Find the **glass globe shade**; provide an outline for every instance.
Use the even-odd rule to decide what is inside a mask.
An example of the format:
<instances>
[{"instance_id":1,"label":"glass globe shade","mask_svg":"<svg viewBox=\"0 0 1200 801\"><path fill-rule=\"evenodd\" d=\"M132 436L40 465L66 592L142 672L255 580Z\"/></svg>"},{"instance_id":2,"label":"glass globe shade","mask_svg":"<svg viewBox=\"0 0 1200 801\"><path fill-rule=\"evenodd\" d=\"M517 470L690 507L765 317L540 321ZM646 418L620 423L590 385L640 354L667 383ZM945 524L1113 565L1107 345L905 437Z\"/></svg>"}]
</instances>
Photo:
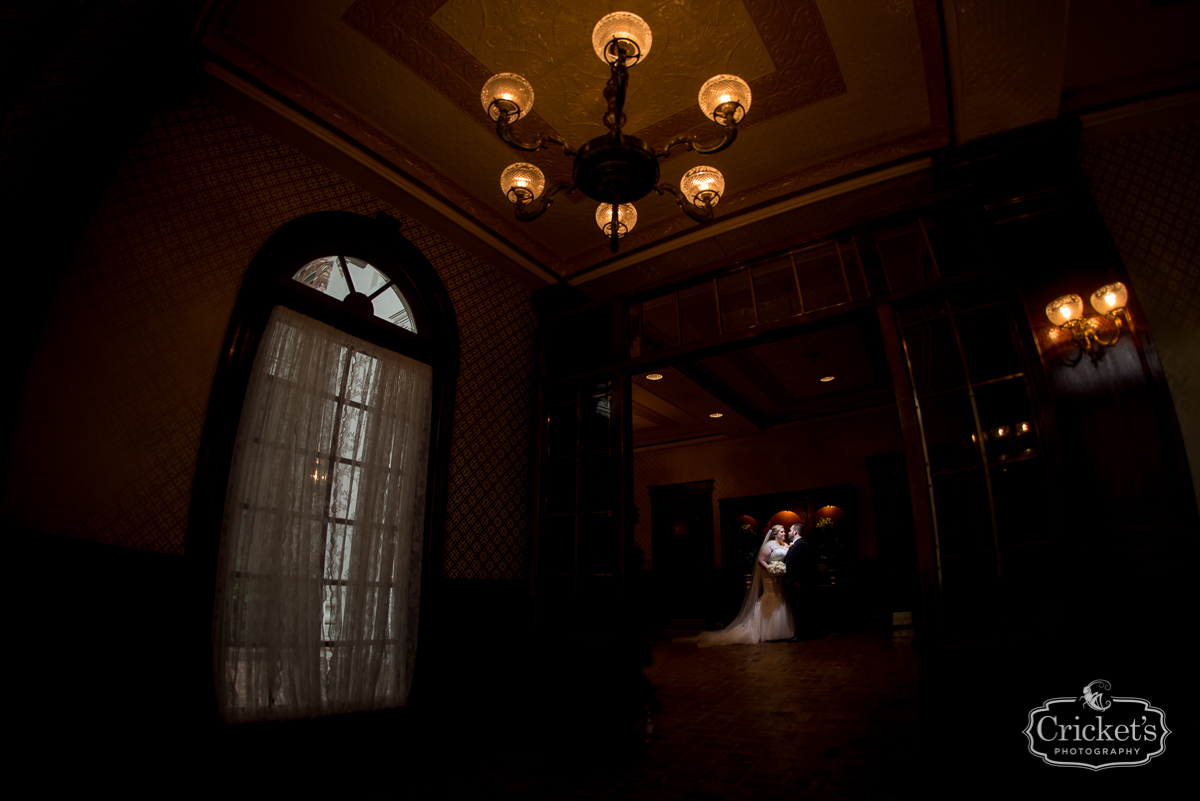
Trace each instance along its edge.
<instances>
[{"instance_id":1,"label":"glass globe shade","mask_svg":"<svg viewBox=\"0 0 1200 801\"><path fill-rule=\"evenodd\" d=\"M511 202L517 203L520 197L524 195L525 203L540 196L545 185L545 177L541 170L534 165L527 163L515 163L510 165L502 171L501 180L501 189Z\"/></svg>"},{"instance_id":2,"label":"glass globe shade","mask_svg":"<svg viewBox=\"0 0 1200 801\"><path fill-rule=\"evenodd\" d=\"M1052 324L1060 327L1074 320L1081 320L1083 315L1083 301L1078 295L1070 294L1055 299L1046 306L1045 313Z\"/></svg>"},{"instance_id":3,"label":"glass globe shade","mask_svg":"<svg viewBox=\"0 0 1200 801\"><path fill-rule=\"evenodd\" d=\"M625 46L626 54L626 65L631 66L644 60L651 49L652 37L650 27L639 15L630 12L618 11L609 14L600 19L594 28L592 38L594 50L598 57L607 64L615 64L620 54L614 44L614 39Z\"/></svg>"},{"instance_id":4,"label":"glass globe shade","mask_svg":"<svg viewBox=\"0 0 1200 801\"><path fill-rule=\"evenodd\" d=\"M620 204L618 210L617 221L619 229L618 238L622 237L635 226L637 218L637 212L632 204ZM611 236L612 210L612 204L602 203L598 208L596 214L596 222L606 236Z\"/></svg>"},{"instance_id":5,"label":"glass globe shade","mask_svg":"<svg viewBox=\"0 0 1200 801\"><path fill-rule=\"evenodd\" d=\"M1122 309L1126 306L1128 293L1124 284L1120 282L1114 282L1098 289L1093 292L1090 299L1091 305L1098 313L1106 315L1111 312Z\"/></svg>"},{"instance_id":6,"label":"glass globe shade","mask_svg":"<svg viewBox=\"0 0 1200 801\"><path fill-rule=\"evenodd\" d=\"M481 105L491 119L498 120L500 115L500 104L492 105L496 101L508 102L514 105L518 114L514 117L510 117L509 122L514 122L525 116L532 108L534 100L534 91L530 83L520 75L513 73L502 73L492 76L485 84L481 93Z\"/></svg>"},{"instance_id":7,"label":"glass globe shade","mask_svg":"<svg viewBox=\"0 0 1200 801\"><path fill-rule=\"evenodd\" d=\"M721 123L721 118L714 116L717 108L723 104L733 102L741 105L734 113L733 122L740 122L751 106L751 92L747 83L735 75L718 75L711 78L701 87L698 97L700 107L705 116Z\"/></svg>"},{"instance_id":8,"label":"glass globe shade","mask_svg":"<svg viewBox=\"0 0 1200 801\"><path fill-rule=\"evenodd\" d=\"M722 174L717 170L709 166L698 166L687 171L682 178L680 185L683 195L690 202L699 207L704 207L706 197L711 205L716 206L725 188L725 182Z\"/></svg>"}]
</instances>

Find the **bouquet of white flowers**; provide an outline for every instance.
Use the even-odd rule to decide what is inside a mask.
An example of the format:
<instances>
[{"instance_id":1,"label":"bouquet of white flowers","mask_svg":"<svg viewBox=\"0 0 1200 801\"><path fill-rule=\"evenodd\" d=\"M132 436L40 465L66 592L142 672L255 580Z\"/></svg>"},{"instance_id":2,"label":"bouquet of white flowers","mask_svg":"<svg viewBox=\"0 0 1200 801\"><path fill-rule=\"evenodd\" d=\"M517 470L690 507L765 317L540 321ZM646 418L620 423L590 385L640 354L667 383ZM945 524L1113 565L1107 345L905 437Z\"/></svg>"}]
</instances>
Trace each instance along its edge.
<instances>
[{"instance_id":1,"label":"bouquet of white flowers","mask_svg":"<svg viewBox=\"0 0 1200 801\"><path fill-rule=\"evenodd\" d=\"M784 574L786 570L786 564L782 561L776 561L774 562L770 562L767 569L770 574L776 576Z\"/></svg>"}]
</instances>

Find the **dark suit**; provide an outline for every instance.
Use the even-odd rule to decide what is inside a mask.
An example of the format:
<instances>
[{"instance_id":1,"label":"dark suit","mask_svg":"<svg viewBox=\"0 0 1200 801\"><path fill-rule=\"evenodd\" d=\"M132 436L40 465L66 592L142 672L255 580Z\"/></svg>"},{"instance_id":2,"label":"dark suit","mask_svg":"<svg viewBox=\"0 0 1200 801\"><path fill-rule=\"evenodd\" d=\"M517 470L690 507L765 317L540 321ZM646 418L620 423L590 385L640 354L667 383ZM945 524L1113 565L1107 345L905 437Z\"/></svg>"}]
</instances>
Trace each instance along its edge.
<instances>
[{"instance_id":1,"label":"dark suit","mask_svg":"<svg viewBox=\"0 0 1200 801\"><path fill-rule=\"evenodd\" d=\"M784 559L786 570L783 589L796 621L796 635L799 640L825 634L820 612L818 591L819 575L816 547L801 536L794 541Z\"/></svg>"}]
</instances>

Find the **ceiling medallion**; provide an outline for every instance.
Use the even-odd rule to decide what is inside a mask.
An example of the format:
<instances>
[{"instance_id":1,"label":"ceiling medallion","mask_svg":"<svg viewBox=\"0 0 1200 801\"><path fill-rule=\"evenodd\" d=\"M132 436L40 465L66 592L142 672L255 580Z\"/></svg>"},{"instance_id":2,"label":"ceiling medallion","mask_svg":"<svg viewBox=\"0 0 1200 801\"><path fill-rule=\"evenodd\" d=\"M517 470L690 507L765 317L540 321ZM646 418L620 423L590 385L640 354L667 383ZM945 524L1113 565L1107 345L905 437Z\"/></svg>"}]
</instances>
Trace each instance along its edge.
<instances>
[{"instance_id":1,"label":"ceiling medallion","mask_svg":"<svg viewBox=\"0 0 1200 801\"><path fill-rule=\"evenodd\" d=\"M649 27L640 16L627 12L615 12L602 18L593 29L593 46L597 55L611 67L611 77L603 93L609 105L603 120L609 132L574 148L556 134L545 135L534 142L521 141L514 133L511 126L531 111L535 93L527 80L514 73L498 73L485 83L480 98L485 111L496 123L498 137L515 149L532 152L557 144L567 157L574 157L572 182L561 182L546 190L544 174L534 164L514 163L501 172L501 189L516 207L515 214L519 221L528 222L541 216L559 191L579 191L600 203L595 219L616 253L620 239L635 226L637 215L632 203L653 192L672 194L687 216L702 224L711 223L725 185L723 175L713 167L699 166L686 172L678 189L668 184L659 184L659 160L667 157L673 147L681 145L700 154L718 153L732 144L737 137L737 127L752 103L749 86L735 75L717 75L705 82L698 95L701 111L725 129L720 141L703 146L695 135L677 135L657 151L643 140L622 133L629 68L647 58L653 38Z\"/></svg>"}]
</instances>

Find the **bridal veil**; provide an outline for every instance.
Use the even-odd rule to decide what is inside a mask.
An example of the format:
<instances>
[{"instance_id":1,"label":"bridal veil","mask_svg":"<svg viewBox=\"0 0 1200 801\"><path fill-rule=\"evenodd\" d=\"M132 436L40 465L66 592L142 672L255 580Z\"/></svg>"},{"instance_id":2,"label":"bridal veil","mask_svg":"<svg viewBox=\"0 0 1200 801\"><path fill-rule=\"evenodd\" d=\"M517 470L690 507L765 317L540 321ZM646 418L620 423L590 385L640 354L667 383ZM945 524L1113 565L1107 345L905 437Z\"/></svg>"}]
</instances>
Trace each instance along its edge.
<instances>
[{"instance_id":1,"label":"bridal veil","mask_svg":"<svg viewBox=\"0 0 1200 801\"><path fill-rule=\"evenodd\" d=\"M762 591L764 570L758 563L758 557L756 553L755 567L751 584L744 598L740 611L733 621L722 630L702 632L696 640L698 647L702 647L758 643L761 638L762 618L754 612ZM768 528L760 549L772 539L772 529Z\"/></svg>"}]
</instances>

